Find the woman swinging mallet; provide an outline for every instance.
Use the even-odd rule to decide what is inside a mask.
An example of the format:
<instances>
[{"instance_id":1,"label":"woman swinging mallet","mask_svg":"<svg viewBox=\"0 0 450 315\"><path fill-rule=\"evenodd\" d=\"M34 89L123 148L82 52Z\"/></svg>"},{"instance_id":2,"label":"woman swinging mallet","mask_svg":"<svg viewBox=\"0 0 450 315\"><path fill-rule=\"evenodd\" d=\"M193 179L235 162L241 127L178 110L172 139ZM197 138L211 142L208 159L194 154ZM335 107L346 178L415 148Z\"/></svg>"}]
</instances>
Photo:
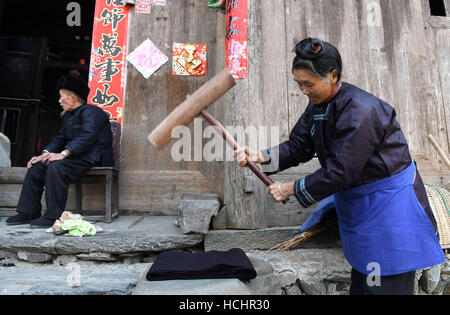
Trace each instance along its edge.
<instances>
[{"instance_id":1,"label":"woman swinging mallet","mask_svg":"<svg viewBox=\"0 0 450 315\"><path fill-rule=\"evenodd\" d=\"M445 262L445 258L436 235L436 223L430 207L422 180L411 157L406 139L396 118L396 112L389 104L349 83L341 82L342 64L340 53L333 45L318 39L308 38L297 44L295 50L296 56L293 62L293 76L303 94L309 98L309 104L290 134L289 140L275 147L260 151L253 151L246 147L235 151L234 157L243 168L249 159L272 169L266 175L271 175L310 161L316 153L322 167L312 174L293 182L284 183L276 182L266 190L278 202L283 202L290 196L295 196L299 203L306 208L328 197L333 195L345 257L352 267L352 284L350 294L413 294L415 271ZM380 279L374 287L366 279L374 264L379 267Z\"/></svg>"}]
</instances>

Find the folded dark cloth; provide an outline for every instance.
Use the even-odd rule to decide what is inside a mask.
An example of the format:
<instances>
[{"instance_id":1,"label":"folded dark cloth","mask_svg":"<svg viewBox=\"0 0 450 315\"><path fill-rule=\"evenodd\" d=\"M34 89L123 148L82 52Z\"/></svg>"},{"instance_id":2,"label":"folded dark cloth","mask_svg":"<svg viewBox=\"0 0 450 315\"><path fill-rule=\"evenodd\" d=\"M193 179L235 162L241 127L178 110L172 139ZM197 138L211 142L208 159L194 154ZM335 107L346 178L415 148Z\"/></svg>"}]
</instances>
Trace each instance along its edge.
<instances>
[{"instance_id":1,"label":"folded dark cloth","mask_svg":"<svg viewBox=\"0 0 450 315\"><path fill-rule=\"evenodd\" d=\"M188 279L222 279L235 278L243 280L250 280L255 278L257 274L252 264L245 253L242 249L235 248L224 252L216 251L212 251L201 253L188 253L172 251L164 252L160 254L149 270L146 276L147 280L152 281Z\"/></svg>"}]
</instances>

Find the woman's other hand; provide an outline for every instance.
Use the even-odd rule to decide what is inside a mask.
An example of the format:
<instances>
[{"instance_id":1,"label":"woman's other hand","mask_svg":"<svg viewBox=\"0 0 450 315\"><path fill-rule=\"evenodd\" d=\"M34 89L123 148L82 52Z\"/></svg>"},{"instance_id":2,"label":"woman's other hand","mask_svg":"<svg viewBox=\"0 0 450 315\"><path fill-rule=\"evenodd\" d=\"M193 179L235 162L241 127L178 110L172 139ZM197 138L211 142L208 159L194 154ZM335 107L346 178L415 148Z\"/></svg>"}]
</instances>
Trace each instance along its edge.
<instances>
[{"instance_id":1,"label":"woman's other hand","mask_svg":"<svg viewBox=\"0 0 450 315\"><path fill-rule=\"evenodd\" d=\"M245 147L241 147L236 150L235 150L233 155L236 162L242 167L246 167L248 163L249 159L256 163L263 163L264 159L262 153L259 151L255 151L251 150L247 147L243 146Z\"/></svg>"}]
</instances>

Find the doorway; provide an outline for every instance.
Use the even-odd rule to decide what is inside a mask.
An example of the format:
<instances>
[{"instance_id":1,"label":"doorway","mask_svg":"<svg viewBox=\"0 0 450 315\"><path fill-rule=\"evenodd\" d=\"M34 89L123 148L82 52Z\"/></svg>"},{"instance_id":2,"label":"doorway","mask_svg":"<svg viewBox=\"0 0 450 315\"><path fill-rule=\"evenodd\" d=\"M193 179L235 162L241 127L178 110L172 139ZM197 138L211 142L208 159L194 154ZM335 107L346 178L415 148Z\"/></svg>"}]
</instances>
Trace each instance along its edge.
<instances>
[{"instance_id":1,"label":"doorway","mask_svg":"<svg viewBox=\"0 0 450 315\"><path fill-rule=\"evenodd\" d=\"M22 1L12 0L0 0L0 131L8 137L11 143L11 167L24 167L32 156L41 152L56 134L61 126L62 120L60 116L62 110L58 102L59 96L56 85L60 76L69 74L70 71L77 71L84 80L88 80L91 43L95 5L95 0Z\"/></svg>"}]
</instances>

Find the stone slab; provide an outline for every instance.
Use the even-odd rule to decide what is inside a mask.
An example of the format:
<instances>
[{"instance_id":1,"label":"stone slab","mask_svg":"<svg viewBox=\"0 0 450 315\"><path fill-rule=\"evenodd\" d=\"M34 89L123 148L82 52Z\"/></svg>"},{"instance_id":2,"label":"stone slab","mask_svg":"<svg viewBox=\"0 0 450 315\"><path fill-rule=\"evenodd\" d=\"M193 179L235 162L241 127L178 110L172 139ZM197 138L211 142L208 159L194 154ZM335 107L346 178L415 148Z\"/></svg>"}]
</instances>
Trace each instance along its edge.
<instances>
[{"instance_id":1,"label":"stone slab","mask_svg":"<svg viewBox=\"0 0 450 315\"><path fill-rule=\"evenodd\" d=\"M189 280L147 281L146 276L148 270L144 273L133 291L132 295L280 295L282 291L278 279L273 273L272 266L268 263L255 257L248 256L257 273L257 277L250 281L244 282L238 279L213 279Z\"/></svg>"},{"instance_id":2,"label":"stone slab","mask_svg":"<svg viewBox=\"0 0 450 315\"><path fill-rule=\"evenodd\" d=\"M183 235L178 227L174 226L175 216L121 216L109 224L100 222L96 224L106 230L93 236L81 238L64 235L58 236L45 232L45 229L30 229L29 225L13 226L7 226L5 222L6 218L1 218L0 225L0 250L36 252L63 255L71 255L85 253L100 253L121 254L143 252L157 252L174 249L182 249L196 246L204 240L202 235Z\"/></svg>"},{"instance_id":3,"label":"stone slab","mask_svg":"<svg viewBox=\"0 0 450 315\"><path fill-rule=\"evenodd\" d=\"M148 281L145 279L141 279L131 295L251 295L250 291L243 282L237 279L217 279L195 280L179 280L157 281Z\"/></svg>"},{"instance_id":4,"label":"stone slab","mask_svg":"<svg viewBox=\"0 0 450 315\"><path fill-rule=\"evenodd\" d=\"M148 268L148 264L122 265L124 264L98 264L83 262L74 262L65 267L54 264L31 264L27 263L19 264L13 267L4 268L0 268L0 295L17 295L21 294L26 295L129 295L132 291L144 271Z\"/></svg>"},{"instance_id":5,"label":"stone slab","mask_svg":"<svg viewBox=\"0 0 450 315\"><path fill-rule=\"evenodd\" d=\"M22 260L24 260L33 263L47 262L51 260L53 256L46 253L37 253L20 251L20 252L17 253L17 257Z\"/></svg>"},{"instance_id":6,"label":"stone slab","mask_svg":"<svg viewBox=\"0 0 450 315\"><path fill-rule=\"evenodd\" d=\"M351 272L351 267L344 256L342 248L333 248L331 249L301 249L285 252L249 251L248 255L266 262L270 263L283 291L295 287L297 292L308 295L348 295L350 286Z\"/></svg>"}]
</instances>

